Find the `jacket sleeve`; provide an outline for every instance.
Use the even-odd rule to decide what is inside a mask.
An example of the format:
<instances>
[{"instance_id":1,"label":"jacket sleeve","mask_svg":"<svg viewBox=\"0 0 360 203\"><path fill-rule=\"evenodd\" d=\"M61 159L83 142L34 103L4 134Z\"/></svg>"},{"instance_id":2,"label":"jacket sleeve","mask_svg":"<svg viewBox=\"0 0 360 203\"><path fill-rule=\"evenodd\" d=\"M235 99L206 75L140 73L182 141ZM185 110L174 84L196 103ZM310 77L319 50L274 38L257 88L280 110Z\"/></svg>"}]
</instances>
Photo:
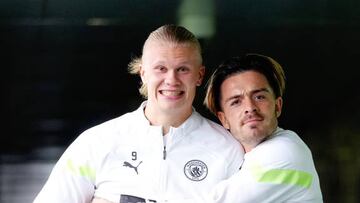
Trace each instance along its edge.
<instances>
[{"instance_id":1,"label":"jacket sleeve","mask_svg":"<svg viewBox=\"0 0 360 203\"><path fill-rule=\"evenodd\" d=\"M286 169L270 169L262 168L262 166L251 166L254 168L243 168L236 174L229 179L218 184L212 195L215 202L236 202L240 203L261 202L284 202L294 198L295 197L300 197L299 202L306 202L306 200L301 198L301 194L306 192L311 188L312 178L311 174L301 171Z\"/></svg>"},{"instance_id":2,"label":"jacket sleeve","mask_svg":"<svg viewBox=\"0 0 360 203\"><path fill-rule=\"evenodd\" d=\"M92 201L95 189L95 177L96 171L91 157L92 155L90 148L89 142L84 135L80 135L68 148L55 165L47 181L35 199L33 203L45 203L49 202L58 203L68 202L77 203L87 203Z\"/></svg>"},{"instance_id":3,"label":"jacket sleeve","mask_svg":"<svg viewBox=\"0 0 360 203\"><path fill-rule=\"evenodd\" d=\"M230 178L218 184L211 195L214 202L235 202L239 203L262 202L322 202L322 198L317 174L310 154L306 155L305 151L301 149L297 150L295 145L290 147L288 143L278 146L270 145L254 151L245 156L245 160L241 170Z\"/></svg>"}]
</instances>

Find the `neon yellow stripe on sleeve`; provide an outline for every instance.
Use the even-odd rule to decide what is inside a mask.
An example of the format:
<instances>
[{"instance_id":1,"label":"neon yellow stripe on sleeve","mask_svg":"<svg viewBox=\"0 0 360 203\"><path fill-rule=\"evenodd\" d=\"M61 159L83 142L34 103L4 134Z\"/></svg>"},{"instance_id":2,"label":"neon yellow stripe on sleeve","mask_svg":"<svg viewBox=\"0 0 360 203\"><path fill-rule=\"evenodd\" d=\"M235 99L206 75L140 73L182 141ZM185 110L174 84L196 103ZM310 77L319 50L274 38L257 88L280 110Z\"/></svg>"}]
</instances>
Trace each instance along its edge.
<instances>
[{"instance_id":1,"label":"neon yellow stripe on sleeve","mask_svg":"<svg viewBox=\"0 0 360 203\"><path fill-rule=\"evenodd\" d=\"M286 169L273 169L267 170L258 166L252 166L251 169L253 175L258 182L270 183L277 184L283 184L294 185L306 188L308 188L311 186L313 177L311 174L303 171Z\"/></svg>"},{"instance_id":2,"label":"neon yellow stripe on sleeve","mask_svg":"<svg viewBox=\"0 0 360 203\"><path fill-rule=\"evenodd\" d=\"M67 169L69 169L73 174L77 175L90 179L92 181L96 180L95 179L95 170L94 170L90 167L85 165L83 166L75 166L72 160L69 159L67 162Z\"/></svg>"}]
</instances>

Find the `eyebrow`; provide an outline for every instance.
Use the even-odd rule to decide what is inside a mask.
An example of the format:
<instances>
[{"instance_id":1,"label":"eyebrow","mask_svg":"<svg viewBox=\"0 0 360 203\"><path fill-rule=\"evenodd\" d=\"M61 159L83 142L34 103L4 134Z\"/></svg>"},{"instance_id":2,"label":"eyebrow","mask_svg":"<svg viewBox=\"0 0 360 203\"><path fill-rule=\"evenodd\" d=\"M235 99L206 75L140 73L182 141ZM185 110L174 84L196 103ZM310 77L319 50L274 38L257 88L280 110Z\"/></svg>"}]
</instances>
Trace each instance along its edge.
<instances>
[{"instance_id":1,"label":"eyebrow","mask_svg":"<svg viewBox=\"0 0 360 203\"><path fill-rule=\"evenodd\" d=\"M186 61L179 61L181 62L177 63L177 67L189 67L193 66L192 62ZM157 61L156 61L151 64L152 66L156 66L160 65L164 66L168 65L165 63L167 62L163 60L159 60ZM197 66L196 64L195 66Z\"/></svg>"},{"instance_id":2,"label":"eyebrow","mask_svg":"<svg viewBox=\"0 0 360 203\"><path fill-rule=\"evenodd\" d=\"M262 92L266 92L270 93L270 90L267 88L259 88L261 89L256 89L250 92L253 93L251 94Z\"/></svg>"},{"instance_id":3,"label":"eyebrow","mask_svg":"<svg viewBox=\"0 0 360 203\"><path fill-rule=\"evenodd\" d=\"M261 89L257 89L250 91L251 94L255 94L261 92L266 92L270 93L269 89L267 88L259 88ZM233 96L230 96L232 97L226 99L225 102L226 103L234 99L241 97L243 97L243 94L237 94Z\"/></svg>"}]
</instances>

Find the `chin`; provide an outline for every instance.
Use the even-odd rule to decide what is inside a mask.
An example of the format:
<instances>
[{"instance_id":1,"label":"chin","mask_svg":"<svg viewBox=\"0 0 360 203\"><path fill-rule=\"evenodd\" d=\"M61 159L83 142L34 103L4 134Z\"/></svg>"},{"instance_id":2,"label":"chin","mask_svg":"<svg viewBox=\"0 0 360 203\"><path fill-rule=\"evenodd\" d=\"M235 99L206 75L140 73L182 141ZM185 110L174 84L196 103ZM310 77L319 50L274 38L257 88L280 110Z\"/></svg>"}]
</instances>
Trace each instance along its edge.
<instances>
[{"instance_id":1,"label":"chin","mask_svg":"<svg viewBox=\"0 0 360 203\"><path fill-rule=\"evenodd\" d=\"M165 103L167 104L163 104L162 103L161 108L164 110L168 112L178 112L178 111L182 112L185 108L185 106L177 103Z\"/></svg>"},{"instance_id":2,"label":"chin","mask_svg":"<svg viewBox=\"0 0 360 203\"><path fill-rule=\"evenodd\" d=\"M245 134L249 136L250 137L264 137L265 132L264 131L257 128L249 128L245 130L244 133Z\"/></svg>"}]
</instances>

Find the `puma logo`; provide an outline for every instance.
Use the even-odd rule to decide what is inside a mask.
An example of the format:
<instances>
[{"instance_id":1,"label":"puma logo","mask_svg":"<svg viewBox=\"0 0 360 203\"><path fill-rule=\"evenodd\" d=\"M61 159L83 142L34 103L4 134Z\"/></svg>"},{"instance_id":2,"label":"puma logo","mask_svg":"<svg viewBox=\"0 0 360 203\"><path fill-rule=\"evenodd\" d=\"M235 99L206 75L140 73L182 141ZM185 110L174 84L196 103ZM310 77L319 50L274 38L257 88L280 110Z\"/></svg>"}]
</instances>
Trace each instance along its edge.
<instances>
[{"instance_id":1,"label":"puma logo","mask_svg":"<svg viewBox=\"0 0 360 203\"><path fill-rule=\"evenodd\" d=\"M136 167L129 163L130 162L125 161L123 164L123 166L131 168L133 168L138 175L138 169L139 165L143 162L141 160L138 165Z\"/></svg>"}]
</instances>

